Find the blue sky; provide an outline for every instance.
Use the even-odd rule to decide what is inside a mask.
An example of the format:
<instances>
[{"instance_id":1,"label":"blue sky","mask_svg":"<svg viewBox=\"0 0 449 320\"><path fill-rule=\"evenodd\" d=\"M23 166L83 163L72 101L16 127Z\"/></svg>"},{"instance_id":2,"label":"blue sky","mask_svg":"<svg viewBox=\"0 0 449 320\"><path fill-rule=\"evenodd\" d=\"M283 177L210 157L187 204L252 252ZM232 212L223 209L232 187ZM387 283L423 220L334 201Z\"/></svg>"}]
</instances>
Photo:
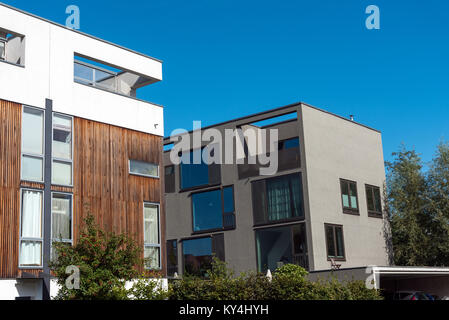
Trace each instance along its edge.
<instances>
[{"instance_id":1,"label":"blue sky","mask_svg":"<svg viewBox=\"0 0 449 320\"><path fill-rule=\"evenodd\" d=\"M347 0L271 1L197 0L187 1L169 0L121 1L87 0L55 1L3 0L3 2L59 23L65 23L65 7L70 4L79 5L81 12L81 31L85 32L155 57L164 61L164 81L146 88L139 94L142 98L165 106L166 136L175 128L191 129L192 120L200 120L207 125L285 105L297 101L303 101L343 116L354 114L357 121L382 131L385 160L391 159L391 153L397 150L402 142L420 152L426 162L430 160L439 141L443 138L449 141L449 2L441 0L414 1L386 0ZM381 12L381 30L367 30L365 26L365 8L371 4L377 5Z\"/></svg>"}]
</instances>

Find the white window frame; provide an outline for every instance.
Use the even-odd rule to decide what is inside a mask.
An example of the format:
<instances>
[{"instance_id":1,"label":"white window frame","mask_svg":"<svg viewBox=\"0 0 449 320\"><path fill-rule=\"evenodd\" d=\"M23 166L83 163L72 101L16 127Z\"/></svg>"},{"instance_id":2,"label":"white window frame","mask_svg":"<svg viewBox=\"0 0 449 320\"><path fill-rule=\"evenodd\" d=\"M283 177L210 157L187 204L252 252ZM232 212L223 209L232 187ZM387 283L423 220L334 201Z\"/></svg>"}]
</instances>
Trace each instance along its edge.
<instances>
[{"instance_id":1,"label":"white window frame","mask_svg":"<svg viewBox=\"0 0 449 320\"><path fill-rule=\"evenodd\" d=\"M54 119L54 115L72 119L71 120L71 158L70 160L58 158L53 156L53 148L52 151L52 168L51 166L52 174L52 180L53 180L54 174L53 166L54 162L56 162L66 164L70 164L71 166L71 184L66 185L62 184L53 183L53 181L51 183L56 186L60 186L73 187L74 183L73 178L73 173L74 167L73 169L74 145L74 120L73 116L55 112L53 112L52 116L52 120ZM53 121L52 122L51 134L52 138L52 145L54 141L54 129L53 125L54 121Z\"/></svg>"},{"instance_id":2,"label":"white window frame","mask_svg":"<svg viewBox=\"0 0 449 320\"><path fill-rule=\"evenodd\" d=\"M161 258L162 254L161 249L162 251L161 244L161 222L160 205L159 203L151 202L144 202L143 205L142 218L143 216L143 235L144 251L146 247L147 248L159 248L159 265L157 269L153 269L148 267L144 264L144 269L147 270L161 270L162 268L162 263ZM158 210L158 240L159 244L145 243L145 207L146 205L155 206L157 206Z\"/></svg>"},{"instance_id":3,"label":"white window frame","mask_svg":"<svg viewBox=\"0 0 449 320\"><path fill-rule=\"evenodd\" d=\"M134 175L139 176L153 178L159 179L160 177L160 166L157 164L147 162L138 160L133 160L129 159L128 162L129 175ZM152 175L148 175L139 173L136 173L131 171L131 161L143 163L146 163L157 167L157 176Z\"/></svg>"},{"instance_id":4,"label":"white window frame","mask_svg":"<svg viewBox=\"0 0 449 320\"><path fill-rule=\"evenodd\" d=\"M22 181L26 181L33 182L43 183L45 178L45 152L46 148L45 141L45 128L46 124L45 119L45 114L46 110L44 109L34 107L26 105L22 105L22 112L21 135L21 172L20 176ZM23 116L25 108L34 109L39 111L42 112L43 116L43 130L42 134L43 144L43 152L41 155L24 152L23 151L23 141L24 133L23 135L24 130L23 125ZM26 178L23 177L23 158L25 157L37 159L42 159L42 180L34 180Z\"/></svg>"},{"instance_id":5,"label":"white window frame","mask_svg":"<svg viewBox=\"0 0 449 320\"><path fill-rule=\"evenodd\" d=\"M43 257L44 245L43 241L44 225L44 191L39 189L27 188L20 188L20 212L19 235L19 246L18 265L19 269L43 269ZM42 208L41 215L41 238L34 238L22 237L22 221L23 211L22 213L23 207L23 191L27 191L38 192L42 194L41 203L42 203L41 208ZM21 255L22 241L29 242L41 242L41 266L33 266L21 265L20 259Z\"/></svg>"}]
</instances>

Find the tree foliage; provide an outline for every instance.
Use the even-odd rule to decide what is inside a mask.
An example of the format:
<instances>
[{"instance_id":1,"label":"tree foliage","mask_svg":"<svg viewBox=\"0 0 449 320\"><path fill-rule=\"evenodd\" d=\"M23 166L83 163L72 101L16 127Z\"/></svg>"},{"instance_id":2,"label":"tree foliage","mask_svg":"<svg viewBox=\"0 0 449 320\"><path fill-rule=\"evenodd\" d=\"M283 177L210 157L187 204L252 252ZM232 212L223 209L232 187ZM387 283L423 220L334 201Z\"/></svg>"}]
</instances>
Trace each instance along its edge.
<instances>
[{"instance_id":1,"label":"tree foliage","mask_svg":"<svg viewBox=\"0 0 449 320\"><path fill-rule=\"evenodd\" d=\"M73 246L69 246L61 242L53 242L53 249L56 250L56 258L51 261L50 266L57 279L60 289L58 293L57 299L72 300L100 300L123 299L127 297L128 293L125 287L126 282L136 278L138 274L136 266L144 264L141 258L141 250L133 239L124 233L119 235L112 232L105 232L95 224L93 215L89 215L84 221L84 226L77 243ZM70 275L65 273L68 266L75 266L79 268L80 272L80 289L69 289L66 285L66 280Z\"/></svg>"},{"instance_id":2,"label":"tree foliage","mask_svg":"<svg viewBox=\"0 0 449 320\"><path fill-rule=\"evenodd\" d=\"M387 163L387 208L391 231L394 254L394 264L399 265L411 266L415 265L422 266L436 266L449 265L449 144L442 142L438 147L435 157L429 165L429 169L425 172L422 160L415 150L407 150L403 145L399 152L393 154L395 160Z\"/></svg>"}]
</instances>

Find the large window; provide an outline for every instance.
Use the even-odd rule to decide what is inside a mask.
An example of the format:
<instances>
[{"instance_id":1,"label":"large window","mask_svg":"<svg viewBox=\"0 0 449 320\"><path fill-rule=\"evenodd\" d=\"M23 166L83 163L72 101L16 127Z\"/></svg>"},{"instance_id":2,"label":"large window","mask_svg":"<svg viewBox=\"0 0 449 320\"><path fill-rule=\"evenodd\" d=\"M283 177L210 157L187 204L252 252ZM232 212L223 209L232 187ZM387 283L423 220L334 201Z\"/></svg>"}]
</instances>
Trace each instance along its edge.
<instances>
[{"instance_id":1,"label":"large window","mask_svg":"<svg viewBox=\"0 0 449 320\"><path fill-rule=\"evenodd\" d=\"M159 166L156 164L149 163L141 161L133 160L129 160L129 170L130 174L138 175L143 176L155 178L159 178Z\"/></svg>"},{"instance_id":2,"label":"large window","mask_svg":"<svg viewBox=\"0 0 449 320\"><path fill-rule=\"evenodd\" d=\"M176 271L177 274L178 270L178 252L177 241L176 239L174 240L169 240L166 242L167 260L167 275L173 277Z\"/></svg>"},{"instance_id":3,"label":"large window","mask_svg":"<svg viewBox=\"0 0 449 320\"><path fill-rule=\"evenodd\" d=\"M202 277L208 277L207 271L211 268L211 266L213 255L224 262L224 234L216 234L211 237L200 238L185 240L183 240L182 245L184 273L190 275L194 275Z\"/></svg>"},{"instance_id":4,"label":"large window","mask_svg":"<svg viewBox=\"0 0 449 320\"><path fill-rule=\"evenodd\" d=\"M343 233L343 227L340 225L325 224L325 233L328 259L345 260L344 240Z\"/></svg>"},{"instance_id":5,"label":"large window","mask_svg":"<svg viewBox=\"0 0 449 320\"><path fill-rule=\"evenodd\" d=\"M71 246L72 242L72 194L52 193L51 231L52 243L56 241L65 243ZM52 247L51 254L52 258L55 258L55 254Z\"/></svg>"},{"instance_id":6,"label":"large window","mask_svg":"<svg viewBox=\"0 0 449 320\"><path fill-rule=\"evenodd\" d=\"M43 192L25 189L22 189L21 194L21 219L20 242L20 252L19 263L20 267L38 267L42 266L42 250L43 238L42 234L43 216Z\"/></svg>"},{"instance_id":7,"label":"large window","mask_svg":"<svg viewBox=\"0 0 449 320\"><path fill-rule=\"evenodd\" d=\"M233 186L221 189L193 194L192 197L193 225L193 231L195 232L235 227L234 201Z\"/></svg>"},{"instance_id":8,"label":"large window","mask_svg":"<svg viewBox=\"0 0 449 320\"><path fill-rule=\"evenodd\" d=\"M253 182L252 187L254 220L256 224L274 223L278 221L299 219L303 219L304 215L303 206L303 192L302 187L301 174L292 174Z\"/></svg>"},{"instance_id":9,"label":"large window","mask_svg":"<svg viewBox=\"0 0 449 320\"><path fill-rule=\"evenodd\" d=\"M306 232L305 223L296 225L276 228L269 228L256 230L256 244L257 250L258 272L264 272L269 269L272 271L285 264L296 264L308 269L307 245L306 240Z\"/></svg>"},{"instance_id":10,"label":"large window","mask_svg":"<svg viewBox=\"0 0 449 320\"><path fill-rule=\"evenodd\" d=\"M340 179L341 192L343 211L345 213L354 214L358 214L359 212L358 205L357 186L356 182L342 179Z\"/></svg>"},{"instance_id":11,"label":"large window","mask_svg":"<svg viewBox=\"0 0 449 320\"><path fill-rule=\"evenodd\" d=\"M372 217L382 217L382 210L381 201L380 188L375 186L367 185L365 187L366 191L367 203L368 211L368 215Z\"/></svg>"},{"instance_id":12,"label":"large window","mask_svg":"<svg viewBox=\"0 0 449 320\"><path fill-rule=\"evenodd\" d=\"M22 180L38 182L43 182L44 176L44 110L24 106L22 116L22 153L21 176Z\"/></svg>"},{"instance_id":13,"label":"large window","mask_svg":"<svg viewBox=\"0 0 449 320\"><path fill-rule=\"evenodd\" d=\"M71 117L58 114L53 114L53 132L52 155L53 159L52 168L52 183L58 185L72 186L72 161L73 157L72 152L72 127L73 122Z\"/></svg>"},{"instance_id":14,"label":"large window","mask_svg":"<svg viewBox=\"0 0 449 320\"><path fill-rule=\"evenodd\" d=\"M187 189L195 187L220 184L221 180L221 172L219 164L211 164L209 165L204 162L202 157L204 149L197 149L189 152L183 153L181 157L180 172L181 182L180 180L181 189ZM215 152L213 148L211 152Z\"/></svg>"},{"instance_id":15,"label":"large window","mask_svg":"<svg viewBox=\"0 0 449 320\"><path fill-rule=\"evenodd\" d=\"M161 253L160 238L159 205L150 203L144 203L144 250L145 268L153 270L161 268L161 263L160 259Z\"/></svg>"}]
</instances>

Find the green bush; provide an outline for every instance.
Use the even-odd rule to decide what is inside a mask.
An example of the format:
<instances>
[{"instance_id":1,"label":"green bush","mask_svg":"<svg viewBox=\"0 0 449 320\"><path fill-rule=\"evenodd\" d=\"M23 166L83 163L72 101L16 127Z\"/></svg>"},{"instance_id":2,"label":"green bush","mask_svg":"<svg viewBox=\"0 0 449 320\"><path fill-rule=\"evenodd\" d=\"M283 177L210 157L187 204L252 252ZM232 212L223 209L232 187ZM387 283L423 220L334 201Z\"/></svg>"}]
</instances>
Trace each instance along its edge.
<instances>
[{"instance_id":1,"label":"green bush","mask_svg":"<svg viewBox=\"0 0 449 320\"><path fill-rule=\"evenodd\" d=\"M296 265L288 264L277 269L274 273L271 281L262 273L243 273L236 277L227 268L224 262L214 259L211 270L207 273L211 276L207 280L196 277L185 277L181 280L174 281L170 286L170 299L181 300L380 300L381 296L377 290L367 289L363 281L350 281L340 282L335 279L313 282L306 279L307 271Z\"/></svg>"}]
</instances>

